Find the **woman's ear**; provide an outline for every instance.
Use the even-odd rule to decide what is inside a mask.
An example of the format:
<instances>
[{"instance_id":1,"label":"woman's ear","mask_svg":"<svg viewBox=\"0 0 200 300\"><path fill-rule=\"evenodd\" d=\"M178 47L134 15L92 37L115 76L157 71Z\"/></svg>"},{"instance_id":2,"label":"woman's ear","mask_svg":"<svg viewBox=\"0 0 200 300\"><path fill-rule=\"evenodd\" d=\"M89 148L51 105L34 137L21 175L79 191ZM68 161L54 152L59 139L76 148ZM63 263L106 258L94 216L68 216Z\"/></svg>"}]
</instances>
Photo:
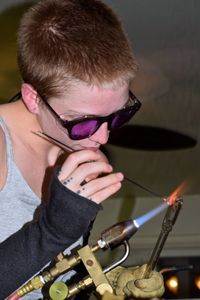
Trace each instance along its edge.
<instances>
[{"instance_id":1,"label":"woman's ear","mask_svg":"<svg viewBox=\"0 0 200 300\"><path fill-rule=\"evenodd\" d=\"M24 83L23 83L21 87L21 89L22 99L26 106L29 111L34 114L37 114L39 110L38 107L39 101L37 92L30 84Z\"/></svg>"}]
</instances>

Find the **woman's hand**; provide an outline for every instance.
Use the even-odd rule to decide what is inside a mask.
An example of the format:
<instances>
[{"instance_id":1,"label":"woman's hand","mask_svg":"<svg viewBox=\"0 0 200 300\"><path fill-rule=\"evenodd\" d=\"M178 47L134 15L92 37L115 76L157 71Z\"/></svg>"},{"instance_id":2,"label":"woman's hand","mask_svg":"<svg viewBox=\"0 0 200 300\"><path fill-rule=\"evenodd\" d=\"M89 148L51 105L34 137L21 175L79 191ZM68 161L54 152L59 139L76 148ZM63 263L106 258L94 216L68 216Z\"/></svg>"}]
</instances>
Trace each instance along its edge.
<instances>
[{"instance_id":1,"label":"woman's hand","mask_svg":"<svg viewBox=\"0 0 200 300\"><path fill-rule=\"evenodd\" d=\"M93 202L100 203L102 202L115 193L120 189L123 178L123 173L112 173L112 166L108 163L107 159L104 155L100 150L96 151L88 150L82 150L73 153L69 155L62 167L59 173L58 178L62 184L74 192L93 201Z\"/></svg>"}]
</instances>

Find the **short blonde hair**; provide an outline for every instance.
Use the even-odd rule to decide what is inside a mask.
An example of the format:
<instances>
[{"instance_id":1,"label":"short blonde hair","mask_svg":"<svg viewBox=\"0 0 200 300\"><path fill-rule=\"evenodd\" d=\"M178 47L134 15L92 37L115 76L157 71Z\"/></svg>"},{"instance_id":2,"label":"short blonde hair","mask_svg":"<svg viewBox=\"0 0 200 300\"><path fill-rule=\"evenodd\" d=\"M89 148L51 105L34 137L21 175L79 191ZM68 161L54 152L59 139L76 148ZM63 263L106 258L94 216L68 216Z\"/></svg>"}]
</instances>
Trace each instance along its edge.
<instances>
[{"instance_id":1,"label":"short blonde hair","mask_svg":"<svg viewBox=\"0 0 200 300\"><path fill-rule=\"evenodd\" d=\"M73 80L83 81L89 84L95 84L104 85L108 83L114 83L126 82L133 78L137 69L137 64L126 36L118 19L111 9L102 2L97 0L45 0L39 2L28 10L22 18L18 33L18 62L23 81L32 85L42 95L46 98L57 95L67 88Z\"/></svg>"}]
</instances>

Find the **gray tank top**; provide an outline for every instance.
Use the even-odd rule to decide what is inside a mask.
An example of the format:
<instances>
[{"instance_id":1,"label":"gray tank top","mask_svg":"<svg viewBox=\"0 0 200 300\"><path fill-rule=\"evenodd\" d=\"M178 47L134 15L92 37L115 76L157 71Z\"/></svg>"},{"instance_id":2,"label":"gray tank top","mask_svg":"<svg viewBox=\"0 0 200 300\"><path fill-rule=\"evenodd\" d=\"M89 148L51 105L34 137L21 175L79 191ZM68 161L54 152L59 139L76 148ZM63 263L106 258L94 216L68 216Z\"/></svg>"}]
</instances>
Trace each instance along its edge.
<instances>
[{"instance_id":1,"label":"gray tank top","mask_svg":"<svg viewBox=\"0 0 200 300\"><path fill-rule=\"evenodd\" d=\"M8 129L5 123L0 116L0 126L4 133L6 142L7 162L7 176L5 184L3 188L0 192L0 229L0 242L1 242L17 231L26 223L33 220L35 211L41 203L41 199L33 192L25 180L22 174L16 164L14 160L13 149L11 137ZM23 300L35 300L42 299L42 295L39 289L23 297ZM64 251L65 254L70 254L72 249L77 246L81 246L83 242L83 238L82 237ZM73 270L61 276L57 280L61 281L65 281L75 274Z\"/></svg>"},{"instance_id":2,"label":"gray tank top","mask_svg":"<svg viewBox=\"0 0 200 300\"><path fill-rule=\"evenodd\" d=\"M2 118L0 118L0 125L3 130L5 136L7 153L7 176L5 184L3 188L0 192L0 204L1 208L0 213L0 243L4 240L9 236L18 230L26 223L32 220L34 213L36 209L40 204L41 200L31 189L25 180L15 162L13 154L12 141L8 130Z\"/></svg>"}]
</instances>

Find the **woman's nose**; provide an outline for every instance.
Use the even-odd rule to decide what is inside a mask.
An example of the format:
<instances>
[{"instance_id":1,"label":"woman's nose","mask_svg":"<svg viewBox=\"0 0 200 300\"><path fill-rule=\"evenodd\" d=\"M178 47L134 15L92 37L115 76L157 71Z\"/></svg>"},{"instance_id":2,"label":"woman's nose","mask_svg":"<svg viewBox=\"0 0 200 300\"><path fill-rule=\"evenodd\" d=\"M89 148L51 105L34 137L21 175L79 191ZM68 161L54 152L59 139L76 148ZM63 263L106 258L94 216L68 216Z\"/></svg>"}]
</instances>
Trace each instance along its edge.
<instances>
[{"instance_id":1,"label":"woman's nose","mask_svg":"<svg viewBox=\"0 0 200 300\"><path fill-rule=\"evenodd\" d=\"M103 145L107 143L109 136L108 123L106 122L102 124L99 128L90 138L90 140L97 142L99 144Z\"/></svg>"}]
</instances>

